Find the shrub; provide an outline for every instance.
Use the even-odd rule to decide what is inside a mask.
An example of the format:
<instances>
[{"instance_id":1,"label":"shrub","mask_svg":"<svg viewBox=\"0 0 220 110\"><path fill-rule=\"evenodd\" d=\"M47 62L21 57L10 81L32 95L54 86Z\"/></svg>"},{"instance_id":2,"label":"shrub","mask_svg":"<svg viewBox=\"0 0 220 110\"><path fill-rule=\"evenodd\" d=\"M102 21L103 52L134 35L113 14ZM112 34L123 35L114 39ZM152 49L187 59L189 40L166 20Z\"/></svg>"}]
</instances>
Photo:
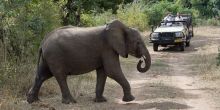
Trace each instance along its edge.
<instances>
[{"instance_id":1,"label":"shrub","mask_svg":"<svg viewBox=\"0 0 220 110\"><path fill-rule=\"evenodd\" d=\"M83 26L93 26L102 25L114 19L118 19L120 20L127 25L131 27L139 28L141 30L147 29L148 25L148 20L147 16L144 12L145 7L140 3L131 3L133 4L121 5L120 5L118 10L117 13L118 14L112 14L112 11L110 10L103 12L105 13L101 13L95 14L97 13L86 14L82 14L81 17L81 21Z\"/></svg>"},{"instance_id":2,"label":"shrub","mask_svg":"<svg viewBox=\"0 0 220 110\"><path fill-rule=\"evenodd\" d=\"M113 11L109 10L107 11L103 12L105 13L101 13L95 14L96 13L86 14L86 13L81 15L81 22L82 24L80 25L87 26L95 26L102 25L110 21L115 18L113 14L111 12Z\"/></svg>"},{"instance_id":3,"label":"shrub","mask_svg":"<svg viewBox=\"0 0 220 110\"><path fill-rule=\"evenodd\" d=\"M133 4L128 4L124 6L121 5L118 10L117 13L117 18L129 26L137 28L143 31L143 30L148 28L148 17L145 13L145 6L143 4L139 3L131 3Z\"/></svg>"},{"instance_id":4,"label":"shrub","mask_svg":"<svg viewBox=\"0 0 220 110\"><path fill-rule=\"evenodd\" d=\"M197 18L196 20L195 18L196 25L206 25L204 26L208 25L215 26L219 26L220 25L220 21L214 18L209 19L205 19Z\"/></svg>"},{"instance_id":5,"label":"shrub","mask_svg":"<svg viewBox=\"0 0 220 110\"><path fill-rule=\"evenodd\" d=\"M60 14L59 5L55 4L52 0L46 1L42 0L38 1L34 1L18 2L11 2L13 1L3 2L11 8L5 8L4 12L4 17L2 17L2 21L1 28L3 28L3 33L4 43L3 41L4 46L2 50L4 51L2 55L1 50L0 51L0 56L3 55L4 60L2 63L0 59L0 88L4 88L7 94L14 97L25 94L29 87L31 83L30 82L34 76L35 67L35 63L38 50L40 43L45 34L55 28L60 26Z\"/></svg>"},{"instance_id":6,"label":"shrub","mask_svg":"<svg viewBox=\"0 0 220 110\"><path fill-rule=\"evenodd\" d=\"M219 20L218 20L214 18L210 18L212 19L208 19L207 22L208 25L216 26L220 25L220 24Z\"/></svg>"}]
</instances>

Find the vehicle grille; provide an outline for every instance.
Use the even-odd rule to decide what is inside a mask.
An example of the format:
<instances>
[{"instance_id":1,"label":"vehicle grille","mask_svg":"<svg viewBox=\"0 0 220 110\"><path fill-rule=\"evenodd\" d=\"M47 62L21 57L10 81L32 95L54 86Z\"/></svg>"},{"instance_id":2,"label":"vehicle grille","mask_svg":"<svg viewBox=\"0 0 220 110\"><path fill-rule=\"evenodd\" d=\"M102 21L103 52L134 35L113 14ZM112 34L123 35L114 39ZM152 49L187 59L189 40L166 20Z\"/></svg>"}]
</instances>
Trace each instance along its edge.
<instances>
[{"instance_id":1,"label":"vehicle grille","mask_svg":"<svg viewBox=\"0 0 220 110\"><path fill-rule=\"evenodd\" d=\"M175 33L165 32L163 33L159 33L159 36L160 40L174 40L175 36Z\"/></svg>"}]
</instances>

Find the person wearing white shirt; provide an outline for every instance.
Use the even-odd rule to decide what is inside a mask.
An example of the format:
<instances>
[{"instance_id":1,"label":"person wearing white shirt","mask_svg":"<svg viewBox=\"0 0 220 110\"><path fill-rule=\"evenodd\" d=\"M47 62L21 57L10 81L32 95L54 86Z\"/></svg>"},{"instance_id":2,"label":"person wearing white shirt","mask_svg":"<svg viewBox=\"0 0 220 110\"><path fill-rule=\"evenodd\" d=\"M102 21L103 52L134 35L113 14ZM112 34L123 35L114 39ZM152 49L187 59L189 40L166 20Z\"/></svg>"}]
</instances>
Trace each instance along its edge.
<instances>
[{"instance_id":1,"label":"person wearing white shirt","mask_svg":"<svg viewBox=\"0 0 220 110\"><path fill-rule=\"evenodd\" d=\"M165 25L170 26L172 25L172 23L168 21L173 21L173 17L171 13L168 13L167 16L165 16L163 20L165 24Z\"/></svg>"},{"instance_id":2,"label":"person wearing white shirt","mask_svg":"<svg viewBox=\"0 0 220 110\"><path fill-rule=\"evenodd\" d=\"M176 18L175 16L175 21L182 21L183 20L182 15L181 17L179 13L178 12Z\"/></svg>"},{"instance_id":3,"label":"person wearing white shirt","mask_svg":"<svg viewBox=\"0 0 220 110\"><path fill-rule=\"evenodd\" d=\"M173 19L171 14L169 13L165 18L164 16L164 21L172 21L172 19Z\"/></svg>"}]
</instances>

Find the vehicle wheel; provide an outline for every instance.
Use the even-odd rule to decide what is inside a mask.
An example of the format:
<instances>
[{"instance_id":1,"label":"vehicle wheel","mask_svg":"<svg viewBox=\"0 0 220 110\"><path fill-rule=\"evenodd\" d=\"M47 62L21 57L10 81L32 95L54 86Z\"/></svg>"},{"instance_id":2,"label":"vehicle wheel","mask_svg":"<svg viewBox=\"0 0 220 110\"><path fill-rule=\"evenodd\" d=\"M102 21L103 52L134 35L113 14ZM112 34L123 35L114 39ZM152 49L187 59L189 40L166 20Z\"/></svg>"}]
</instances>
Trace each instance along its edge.
<instances>
[{"instance_id":1,"label":"vehicle wheel","mask_svg":"<svg viewBox=\"0 0 220 110\"><path fill-rule=\"evenodd\" d=\"M181 43L180 46L180 50L183 51L185 50L185 43Z\"/></svg>"},{"instance_id":2,"label":"vehicle wheel","mask_svg":"<svg viewBox=\"0 0 220 110\"><path fill-rule=\"evenodd\" d=\"M186 42L186 47L189 47L190 45L190 41Z\"/></svg>"},{"instance_id":3,"label":"vehicle wheel","mask_svg":"<svg viewBox=\"0 0 220 110\"><path fill-rule=\"evenodd\" d=\"M153 43L155 44L153 44L153 49L154 51L158 51L158 44Z\"/></svg>"}]
</instances>

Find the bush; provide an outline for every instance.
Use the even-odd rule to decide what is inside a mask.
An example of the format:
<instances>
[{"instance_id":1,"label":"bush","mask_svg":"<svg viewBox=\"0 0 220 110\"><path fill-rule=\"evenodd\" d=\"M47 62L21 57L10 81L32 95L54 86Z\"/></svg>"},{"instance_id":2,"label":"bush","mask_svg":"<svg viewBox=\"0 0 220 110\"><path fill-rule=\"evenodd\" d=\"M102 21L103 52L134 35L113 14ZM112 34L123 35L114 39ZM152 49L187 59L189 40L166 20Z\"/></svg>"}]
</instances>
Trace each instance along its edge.
<instances>
[{"instance_id":1,"label":"bush","mask_svg":"<svg viewBox=\"0 0 220 110\"><path fill-rule=\"evenodd\" d=\"M8 54L9 57L21 60L27 56L28 55L34 55L37 50L42 39L47 32L50 31L55 28L60 26L61 18L58 16L60 16L59 12L60 14L59 6L58 6L51 1L45 1L41 0L43 1L38 1L26 2L17 7L13 7L17 9L9 9L5 10L5 16L2 21L3 23L4 35L7 50ZM12 1L12 6L15 5ZM49 8L46 7L51 7Z\"/></svg>"},{"instance_id":2,"label":"bush","mask_svg":"<svg viewBox=\"0 0 220 110\"><path fill-rule=\"evenodd\" d=\"M215 26L219 26L220 25L220 21L214 18L208 19L203 19L197 18L196 20L195 18L196 25L203 25L201 26L206 25L204 26L208 25Z\"/></svg>"},{"instance_id":3,"label":"bush","mask_svg":"<svg viewBox=\"0 0 220 110\"><path fill-rule=\"evenodd\" d=\"M149 18L147 13L146 15L146 6L141 3L143 2L138 2L140 3L133 3L124 5L120 5L118 11L117 9L117 14L112 14L112 10L109 10L102 13L85 13L81 15L81 25L86 26L93 26L102 25L114 19L118 19L120 20L127 25L131 27L139 28L141 30L147 29L149 26L149 20L152 20L150 19ZM157 16L156 18L158 18Z\"/></svg>"},{"instance_id":4,"label":"bush","mask_svg":"<svg viewBox=\"0 0 220 110\"><path fill-rule=\"evenodd\" d=\"M208 25L216 26L220 25L220 21L214 18L210 18L212 19L208 19L207 22Z\"/></svg>"},{"instance_id":5,"label":"bush","mask_svg":"<svg viewBox=\"0 0 220 110\"><path fill-rule=\"evenodd\" d=\"M30 82L34 76L35 67L35 63L38 50L40 43L46 33L54 29L55 28L60 26L61 19L60 16L60 9L59 5L51 1L53 0L46 1L42 0L38 1L34 0L35 1L30 1L22 2L24 1L16 2L9 1L4 4L9 6L5 9L3 13L1 28L4 30L3 33L4 42L1 42L4 44L3 49L3 55L0 49L0 56L3 56L4 61L0 62L0 88L3 88L4 91L11 96L15 97L20 95L24 95L28 89L31 83Z\"/></svg>"},{"instance_id":6,"label":"bush","mask_svg":"<svg viewBox=\"0 0 220 110\"><path fill-rule=\"evenodd\" d=\"M148 28L149 27L148 24L148 17L145 13L145 6L143 4L139 3L131 3L133 4L128 4L124 6L121 5L119 8L117 12L117 18L123 22L127 25L131 27L134 27L139 29L143 31L144 30Z\"/></svg>"},{"instance_id":7,"label":"bush","mask_svg":"<svg viewBox=\"0 0 220 110\"><path fill-rule=\"evenodd\" d=\"M95 14L96 13L86 14L82 14L81 17L81 22L82 24L80 25L87 26L95 26L102 25L110 21L115 18L113 14L111 12L113 11L109 10L107 11L103 12L105 13L101 13Z\"/></svg>"},{"instance_id":8,"label":"bush","mask_svg":"<svg viewBox=\"0 0 220 110\"><path fill-rule=\"evenodd\" d=\"M144 12L145 7L140 3L131 3L133 4L121 5L120 4L119 10L118 8L117 14L112 14L112 11L110 10L103 12L105 13L101 13L95 14L96 13L86 14L82 14L81 17L81 21L83 26L93 26L102 25L114 19L118 19L120 20L127 25L131 27L139 28L141 30L147 29L148 25L148 20L147 16Z\"/></svg>"}]
</instances>

